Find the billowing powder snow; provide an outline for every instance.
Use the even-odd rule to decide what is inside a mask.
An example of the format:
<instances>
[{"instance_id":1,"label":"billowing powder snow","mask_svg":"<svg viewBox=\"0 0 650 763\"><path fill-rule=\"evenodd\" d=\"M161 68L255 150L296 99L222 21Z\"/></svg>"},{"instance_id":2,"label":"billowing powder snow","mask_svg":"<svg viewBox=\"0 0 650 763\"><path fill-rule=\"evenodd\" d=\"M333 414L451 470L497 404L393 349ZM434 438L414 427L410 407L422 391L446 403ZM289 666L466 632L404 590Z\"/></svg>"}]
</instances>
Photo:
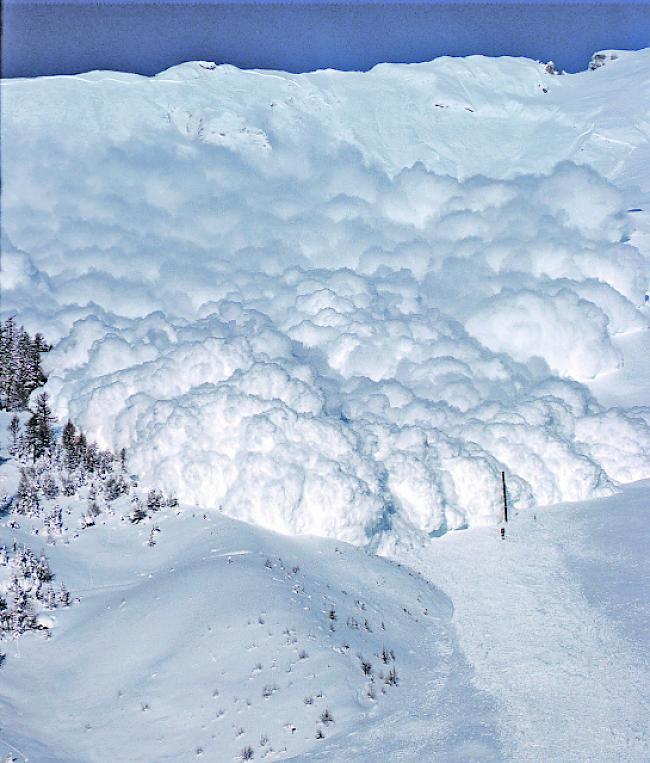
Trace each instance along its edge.
<instances>
[{"instance_id":1,"label":"billowing powder snow","mask_svg":"<svg viewBox=\"0 0 650 763\"><path fill-rule=\"evenodd\" d=\"M650 277L647 253L638 249L629 191L647 145L614 110L649 75L645 51L582 75L546 75L542 66L525 60L445 59L418 67L382 66L367 74L318 73L298 76L186 64L151 79L111 73L3 83L3 314L16 313L29 330L41 330L56 346L46 359L55 414L69 417L105 446L129 448L131 470L183 500L287 533L314 533L371 546L497 520L501 514L500 472L506 470L511 501L517 507L605 495L618 483L650 476L650 428L639 412L603 408L583 384L622 366L614 336L648 328L648 313L641 307ZM625 114L647 128L647 108L636 99Z\"/></svg>"}]
</instances>

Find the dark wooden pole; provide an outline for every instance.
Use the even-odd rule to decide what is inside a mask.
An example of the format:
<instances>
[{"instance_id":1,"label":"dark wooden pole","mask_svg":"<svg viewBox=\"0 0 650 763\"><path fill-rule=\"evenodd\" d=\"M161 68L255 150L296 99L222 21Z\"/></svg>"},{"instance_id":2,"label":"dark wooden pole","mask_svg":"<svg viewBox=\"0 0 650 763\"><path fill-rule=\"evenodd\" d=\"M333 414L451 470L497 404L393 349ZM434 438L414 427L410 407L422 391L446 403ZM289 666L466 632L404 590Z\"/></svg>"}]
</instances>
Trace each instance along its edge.
<instances>
[{"instance_id":1,"label":"dark wooden pole","mask_svg":"<svg viewBox=\"0 0 650 763\"><path fill-rule=\"evenodd\" d=\"M507 496L506 489L505 472L503 471L501 472L502 480L503 497L504 511L504 521L508 523L508 511Z\"/></svg>"}]
</instances>

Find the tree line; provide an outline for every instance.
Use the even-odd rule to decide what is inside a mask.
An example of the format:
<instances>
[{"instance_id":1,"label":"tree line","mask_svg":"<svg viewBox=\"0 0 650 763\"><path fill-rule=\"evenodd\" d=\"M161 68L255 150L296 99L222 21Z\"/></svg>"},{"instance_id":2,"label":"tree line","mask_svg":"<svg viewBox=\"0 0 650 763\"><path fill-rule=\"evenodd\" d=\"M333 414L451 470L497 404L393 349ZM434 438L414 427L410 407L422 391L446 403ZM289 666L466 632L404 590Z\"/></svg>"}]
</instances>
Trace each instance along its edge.
<instances>
[{"instance_id":1,"label":"tree line","mask_svg":"<svg viewBox=\"0 0 650 763\"><path fill-rule=\"evenodd\" d=\"M13 316L0 323L0 409L15 411L25 409L33 391L44 384L46 378L41 365L41 355L51 349L41 333L37 333L32 339L23 326L18 327Z\"/></svg>"},{"instance_id":2,"label":"tree line","mask_svg":"<svg viewBox=\"0 0 650 763\"><path fill-rule=\"evenodd\" d=\"M50 545L95 525L102 513L115 514L112 504L121 496L130 496L130 509L124 518L135 524L151 517L163 508L178 506L178 501L153 488L143 497L138 488L137 479L128 473L127 452L123 448L117 455L108 449L102 449L70 421L61 428L51 410L48 394L44 391L34 397L33 393L47 381L40 364L41 354L51 349L40 333L31 338L23 327L17 328L12 317L0 324L0 407L13 413L9 425L9 453L20 467L17 491L0 502L0 514L9 514L8 526L17 529L25 518L39 521L32 531ZM25 546L14 543L12 547L0 546L0 567L10 567L9 584L0 588L0 638L16 637L27 631L43 627L38 611L71 605L72 597L64 585L53 586L54 574L43 551L38 555ZM154 525L147 546L155 545ZM72 510L78 506L83 507L80 515ZM0 652L0 665L5 657Z\"/></svg>"}]
</instances>

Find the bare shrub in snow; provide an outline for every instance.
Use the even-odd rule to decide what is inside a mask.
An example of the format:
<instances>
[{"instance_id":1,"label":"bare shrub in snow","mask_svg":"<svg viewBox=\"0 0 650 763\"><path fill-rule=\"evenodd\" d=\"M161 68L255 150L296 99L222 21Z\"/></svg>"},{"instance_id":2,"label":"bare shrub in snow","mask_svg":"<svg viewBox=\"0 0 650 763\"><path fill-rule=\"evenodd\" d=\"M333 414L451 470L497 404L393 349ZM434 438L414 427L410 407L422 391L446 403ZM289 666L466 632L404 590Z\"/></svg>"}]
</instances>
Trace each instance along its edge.
<instances>
[{"instance_id":1,"label":"bare shrub in snow","mask_svg":"<svg viewBox=\"0 0 650 763\"><path fill-rule=\"evenodd\" d=\"M333 716L329 710L330 709L326 709L321 713L320 717L320 721L326 725L334 722L334 720Z\"/></svg>"}]
</instances>

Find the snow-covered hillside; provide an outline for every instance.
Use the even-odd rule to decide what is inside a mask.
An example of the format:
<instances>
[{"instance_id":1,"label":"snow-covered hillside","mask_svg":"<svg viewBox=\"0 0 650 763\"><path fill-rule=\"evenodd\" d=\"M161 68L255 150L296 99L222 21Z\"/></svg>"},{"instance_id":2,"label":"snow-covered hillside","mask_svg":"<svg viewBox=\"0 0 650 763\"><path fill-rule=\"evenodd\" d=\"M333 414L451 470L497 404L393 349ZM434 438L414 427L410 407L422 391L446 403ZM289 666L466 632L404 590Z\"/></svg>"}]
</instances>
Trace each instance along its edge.
<instances>
[{"instance_id":1,"label":"snow-covered hillside","mask_svg":"<svg viewBox=\"0 0 650 763\"><path fill-rule=\"evenodd\" d=\"M420 65L381 65L367 73L242 71L205 62L186 63L150 78L111 72L2 82L2 320L13 315L38 341L17 330L11 352L1 335L0 401L13 395L0 424L0 752L28 761L300 760L644 762L649 759L647 499L650 474L650 52L603 51L587 72L568 76L526 59L446 58ZM502 470L506 477L513 521L500 541ZM51 433L39 362L58 425Z\"/></svg>"},{"instance_id":2,"label":"snow-covered hillside","mask_svg":"<svg viewBox=\"0 0 650 763\"><path fill-rule=\"evenodd\" d=\"M369 164L385 169L391 176L421 160L433 172L463 179L478 174L495 178L510 178L522 173L548 173L559 160L570 160L591 166L623 187L637 184L650 191L650 182L642 168L648 161L647 131L650 51L605 51L604 67L572 75L549 74L544 64L523 58L445 57L423 64L383 64L366 73L327 70L304 74L241 69L209 62L192 62L176 66L151 78L116 72L93 72L83 75L8 81L5 92L5 108L27 131L57 132L57 141L77 151L107 142L123 146L133 141L149 142L151 133L164 132L167 127L189 140L224 148L253 161L267 162L269 155L278 154L299 173L319 154L330 155L340 150L357 152Z\"/></svg>"},{"instance_id":3,"label":"snow-covered hillside","mask_svg":"<svg viewBox=\"0 0 650 763\"><path fill-rule=\"evenodd\" d=\"M57 588L63 582L73 603L66 607L43 606L37 620L43 629L2 641L0 753L18 761L63 762L239 760L354 761L455 761L645 761L650 753L650 681L647 658L650 610L646 593L650 578L647 511L650 483L645 482L607 499L528 512L509 524L505 543L493 527L448 534L416 552L402 552L403 566L333 540L280 536L213 513L180 506L133 525L128 498L116 498L83 530L88 485L72 497L46 501L41 516L16 516L0 525L0 547L9 548L9 563L0 561L0 589L22 548L45 549ZM54 503L63 507L62 529L49 533L43 521ZM0 491L16 479L12 460L0 465Z\"/></svg>"},{"instance_id":4,"label":"snow-covered hillside","mask_svg":"<svg viewBox=\"0 0 650 763\"><path fill-rule=\"evenodd\" d=\"M645 763L650 757L650 601L647 594L650 585L649 528L650 482L628 486L616 496L572 505L559 505L520 515L508 527L504 543L493 529L483 528L443 536L421 552L408 555L408 562L443 590L452 600L459 648L472 668L472 685L497 704L495 721L461 704L452 710L451 718L466 717L467 731L455 732L454 739L468 739L466 749L436 747L436 734L428 706L394 718L398 728L383 729L375 724L333 741L329 750L314 749L304 760L333 761L383 759L406 762L429 760L480 762L493 759L486 742L494 739L497 760L565 763L606 762ZM438 707L432 719L449 720L447 707ZM482 734L476 735L475 721L480 723Z\"/></svg>"},{"instance_id":5,"label":"snow-covered hillside","mask_svg":"<svg viewBox=\"0 0 650 763\"><path fill-rule=\"evenodd\" d=\"M36 761L140 761L286 759L376 724L424 701L450 715L436 729L436 744L446 750L463 749L474 733L453 741L462 719L454 719L450 707L459 696L478 713L475 722L493 723L492 707L470 683L470 675L451 626L452 603L419 574L346 544L323 540L285 538L215 514L175 505L134 516L135 488L108 493L106 474L62 468L62 451L53 459L37 461L37 470L55 486L40 496L39 506L15 501L9 521L0 525L0 615L13 610L8 631L0 617L2 679L0 751ZM25 453L17 461L1 448L0 494L15 493L19 463L25 470ZM8 605L2 594L30 591L25 606ZM60 490L59 475L74 474L74 492ZM494 740L474 743L490 757ZM0 413L0 424L4 431L10 416ZM56 686L55 706L46 699Z\"/></svg>"},{"instance_id":6,"label":"snow-covered hillside","mask_svg":"<svg viewBox=\"0 0 650 763\"><path fill-rule=\"evenodd\" d=\"M70 416L104 446L129 448L140 479L178 494L179 499L285 532L311 532L373 547L499 519L499 474L504 468L517 507L609 494L616 483L650 476L650 430L640 414L606 409L580 383L615 373L624 363L616 338L648 328L644 297L649 281L646 223L650 51L607 55L605 67L575 75L549 74L542 64L522 59L440 59L429 64L380 66L365 74L327 71L300 76L189 62L152 78L110 73L3 82L3 310L54 341L48 386L58 416Z\"/></svg>"},{"instance_id":7,"label":"snow-covered hillside","mask_svg":"<svg viewBox=\"0 0 650 763\"><path fill-rule=\"evenodd\" d=\"M230 760L250 744L259 759L298 754L330 736L352 730L366 713L375 722L404 701L399 682L413 683L426 658L431 676L448 674L453 659L449 623L451 608L445 598L416 576L344 544L287 540L217 516L207 522L188 513L161 518L155 547L147 547L148 527L136 531L116 518L83 533L74 548L47 549L53 567L81 603L52 616L57 625L53 639L24 638L9 645L3 683L3 721L11 730L10 740L24 754L37 761L190 760L202 750L208 760ZM35 694L47 695L51 686L61 687L56 711L46 702L34 704ZM398 686L386 683L395 664ZM33 542L25 527L15 537ZM413 609L404 612L403 601Z\"/></svg>"}]
</instances>

